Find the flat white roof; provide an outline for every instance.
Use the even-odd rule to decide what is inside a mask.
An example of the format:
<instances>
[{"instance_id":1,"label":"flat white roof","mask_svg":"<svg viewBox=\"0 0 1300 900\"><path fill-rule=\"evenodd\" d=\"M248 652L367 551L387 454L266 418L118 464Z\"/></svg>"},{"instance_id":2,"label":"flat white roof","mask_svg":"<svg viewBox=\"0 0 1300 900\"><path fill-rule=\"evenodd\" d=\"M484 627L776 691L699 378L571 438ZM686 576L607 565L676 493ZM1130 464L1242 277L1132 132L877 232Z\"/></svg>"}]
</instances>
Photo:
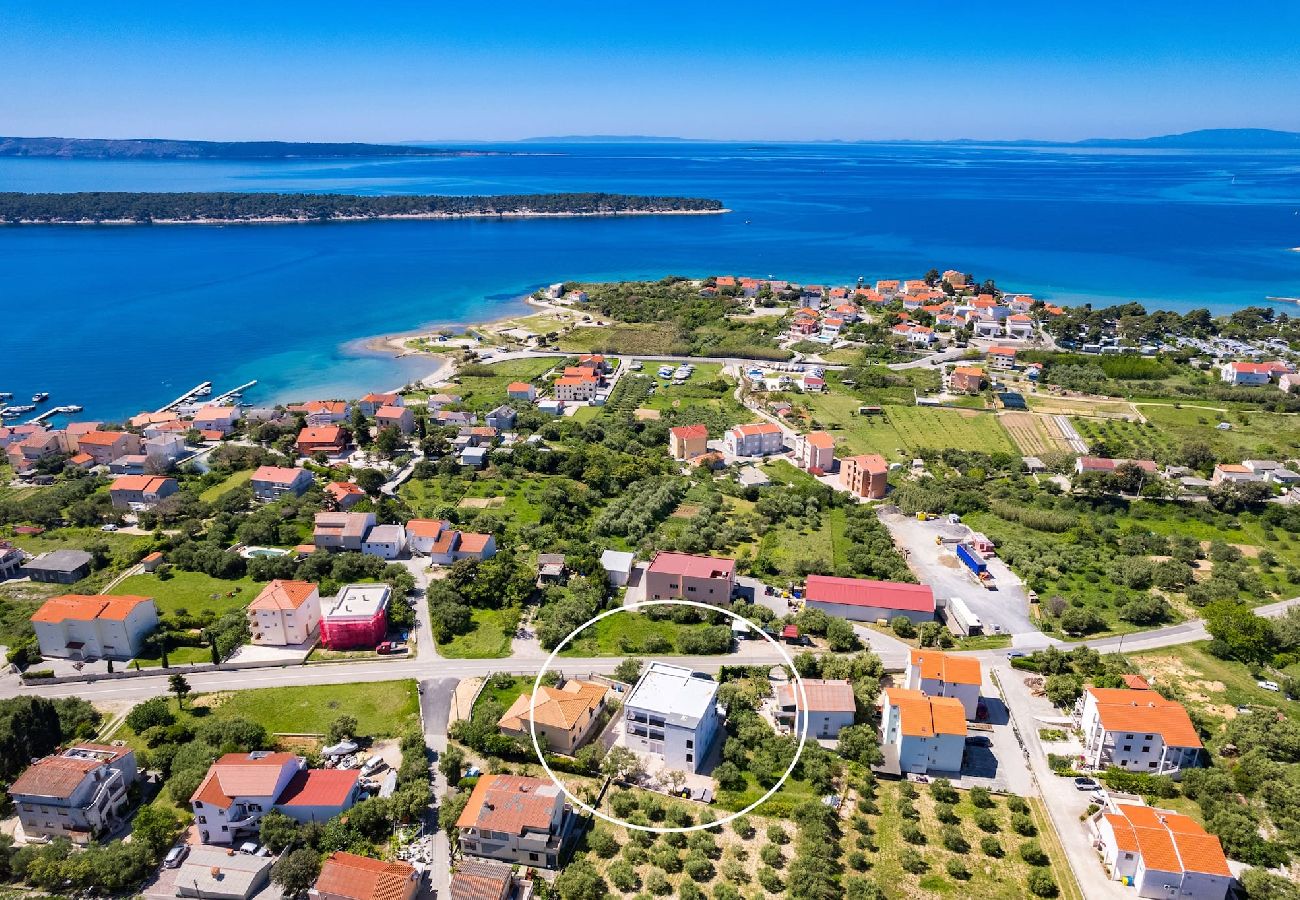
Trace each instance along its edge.
<instances>
[{"instance_id":1,"label":"flat white roof","mask_svg":"<svg viewBox=\"0 0 1300 900\"><path fill-rule=\"evenodd\" d=\"M353 617L369 619L382 609L386 608L391 590L387 584L378 583L374 584L350 584L341 589L337 596L323 599L323 616L327 618L348 618Z\"/></svg>"},{"instance_id":2,"label":"flat white roof","mask_svg":"<svg viewBox=\"0 0 1300 900\"><path fill-rule=\"evenodd\" d=\"M374 543L403 543L405 539L405 529L399 525L376 525L370 531L364 541Z\"/></svg>"},{"instance_id":3,"label":"flat white roof","mask_svg":"<svg viewBox=\"0 0 1300 900\"><path fill-rule=\"evenodd\" d=\"M653 661L649 668L642 676L625 701L625 707L663 716L666 721L692 728L707 715L716 702L719 684L711 678L697 676L688 668Z\"/></svg>"}]
</instances>

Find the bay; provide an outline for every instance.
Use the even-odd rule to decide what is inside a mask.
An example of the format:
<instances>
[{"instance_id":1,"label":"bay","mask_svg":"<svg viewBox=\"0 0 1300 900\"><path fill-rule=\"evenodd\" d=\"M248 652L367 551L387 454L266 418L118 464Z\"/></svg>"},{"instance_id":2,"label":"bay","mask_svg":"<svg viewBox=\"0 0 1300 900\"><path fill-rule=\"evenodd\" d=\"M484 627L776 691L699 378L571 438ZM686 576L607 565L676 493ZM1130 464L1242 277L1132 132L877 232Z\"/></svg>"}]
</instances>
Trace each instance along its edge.
<instances>
[{"instance_id":1,"label":"bay","mask_svg":"<svg viewBox=\"0 0 1300 900\"><path fill-rule=\"evenodd\" d=\"M1300 205L1300 157L1293 153L1216 153L949 145L531 144L469 147L503 151L503 155L387 160L190 161L0 160L0 190L199 190L465 194L595 191L716 197L732 210L728 215L600 219L486 220L223 226L0 227L0 388L22 398L41 389L57 403L84 404L83 417L114 419L160 405L200 381L213 380L218 391L258 378L253 402L353 394L400 385L435 368L429 360L368 353L359 339L435 324L459 325L514 313L522 295L550 281L734 273L833 283L919 275L932 266L966 271L1062 303L1139 301L1152 308L1229 310L1300 292Z\"/></svg>"}]
</instances>

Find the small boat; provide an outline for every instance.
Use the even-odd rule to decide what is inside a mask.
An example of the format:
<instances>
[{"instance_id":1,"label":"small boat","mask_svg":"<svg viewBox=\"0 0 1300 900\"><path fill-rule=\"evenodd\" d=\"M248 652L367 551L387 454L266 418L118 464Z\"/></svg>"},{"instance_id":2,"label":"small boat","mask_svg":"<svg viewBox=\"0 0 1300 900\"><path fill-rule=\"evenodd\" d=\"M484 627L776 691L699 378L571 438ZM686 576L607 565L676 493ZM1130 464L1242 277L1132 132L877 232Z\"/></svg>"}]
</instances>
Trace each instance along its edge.
<instances>
[{"instance_id":1,"label":"small boat","mask_svg":"<svg viewBox=\"0 0 1300 900\"><path fill-rule=\"evenodd\" d=\"M77 413L83 411L84 406L72 404L57 407L55 411L61 413Z\"/></svg>"},{"instance_id":2,"label":"small boat","mask_svg":"<svg viewBox=\"0 0 1300 900\"><path fill-rule=\"evenodd\" d=\"M0 415L12 418L35 410L35 405L16 405L6 407L0 411Z\"/></svg>"},{"instance_id":3,"label":"small boat","mask_svg":"<svg viewBox=\"0 0 1300 900\"><path fill-rule=\"evenodd\" d=\"M206 385L199 388L195 390L195 396L207 396L211 394L212 390L211 386Z\"/></svg>"},{"instance_id":4,"label":"small boat","mask_svg":"<svg viewBox=\"0 0 1300 900\"><path fill-rule=\"evenodd\" d=\"M13 395L12 392L0 392L0 400L7 400L12 399Z\"/></svg>"},{"instance_id":5,"label":"small boat","mask_svg":"<svg viewBox=\"0 0 1300 900\"><path fill-rule=\"evenodd\" d=\"M48 392L38 392L31 397L32 403L41 403L47 401L50 396Z\"/></svg>"}]
</instances>

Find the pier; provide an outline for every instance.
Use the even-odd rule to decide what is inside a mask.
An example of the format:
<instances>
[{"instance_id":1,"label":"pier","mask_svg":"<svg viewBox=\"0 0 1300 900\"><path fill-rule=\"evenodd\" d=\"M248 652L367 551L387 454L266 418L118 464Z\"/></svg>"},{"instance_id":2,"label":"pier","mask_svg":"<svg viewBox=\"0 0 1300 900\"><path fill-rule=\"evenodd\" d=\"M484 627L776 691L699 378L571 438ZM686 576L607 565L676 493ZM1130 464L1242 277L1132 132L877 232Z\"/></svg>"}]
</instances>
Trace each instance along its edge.
<instances>
[{"instance_id":1,"label":"pier","mask_svg":"<svg viewBox=\"0 0 1300 900\"><path fill-rule=\"evenodd\" d=\"M200 396L205 390L210 391L212 386L211 381L205 381L196 386L166 405L156 410L155 413L163 413L167 412L197 396Z\"/></svg>"},{"instance_id":2,"label":"pier","mask_svg":"<svg viewBox=\"0 0 1300 900\"><path fill-rule=\"evenodd\" d=\"M257 380L253 380L228 391L210 400L209 403L220 403L230 398L232 395L239 394L257 384Z\"/></svg>"},{"instance_id":3,"label":"pier","mask_svg":"<svg viewBox=\"0 0 1300 900\"><path fill-rule=\"evenodd\" d=\"M39 414L28 420L25 424L43 424L46 420L58 415L68 412L64 407L53 407Z\"/></svg>"}]
</instances>

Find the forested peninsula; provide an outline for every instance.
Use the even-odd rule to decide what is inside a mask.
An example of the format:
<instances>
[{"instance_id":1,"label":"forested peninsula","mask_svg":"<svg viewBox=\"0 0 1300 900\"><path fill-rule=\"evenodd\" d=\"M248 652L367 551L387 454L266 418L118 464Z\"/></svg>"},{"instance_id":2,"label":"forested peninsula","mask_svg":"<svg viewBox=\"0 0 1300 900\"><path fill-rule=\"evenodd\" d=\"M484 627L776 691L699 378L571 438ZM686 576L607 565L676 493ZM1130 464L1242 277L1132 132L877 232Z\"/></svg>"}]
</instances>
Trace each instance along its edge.
<instances>
[{"instance_id":1,"label":"forested peninsula","mask_svg":"<svg viewBox=\"0 0 1300 900\"><path fill-rule=\"evenodd\" d=\"M434 219L470 217L602 216L648 214L693 214L726 212L721 202L714 199L598 193L565 193L522 195L471 196L396 195L372 196L329 194L207 192L195 193L123 192L30 193L0 192L0 223L13 225L62 224L201 224L356 221L380 219Z\"/></svg>"},{"instance_id":2,"label":"forested peninsula","mask_svg":"<svg viewBox=\"0 0 1300 900\"><path fill-rule=\"evenodd\" d=\"M305 159L395 157L420 157L497 155L497 151L451 150L425 146L348 143L262 141L221 142L171 139L114 139L0 136L0 157L58 158L66 159Z\"/></svg>"}]
</instances>

